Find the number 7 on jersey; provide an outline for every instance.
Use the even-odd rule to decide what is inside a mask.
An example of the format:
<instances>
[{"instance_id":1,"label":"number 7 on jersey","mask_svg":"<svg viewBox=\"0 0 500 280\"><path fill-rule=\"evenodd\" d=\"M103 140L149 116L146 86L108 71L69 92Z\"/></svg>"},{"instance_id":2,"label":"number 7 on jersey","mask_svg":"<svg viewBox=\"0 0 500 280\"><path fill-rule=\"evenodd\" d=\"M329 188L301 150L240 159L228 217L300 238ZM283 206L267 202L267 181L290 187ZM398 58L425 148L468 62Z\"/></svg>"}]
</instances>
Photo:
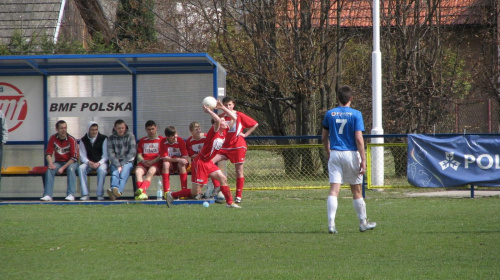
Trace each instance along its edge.
<instances>
[{"instance_id":1,"label":"number 7 on jersey","mask_svg":"<svg viewBox=\"0 0 500 280\"><path fill-rule=\"evenodd\" d=\"M336 119L336 123L340 123L341 124L338 132L339 134L343 134L343 131L344 127L347 123L347 119Z\"/></svg>"}]
</instances>

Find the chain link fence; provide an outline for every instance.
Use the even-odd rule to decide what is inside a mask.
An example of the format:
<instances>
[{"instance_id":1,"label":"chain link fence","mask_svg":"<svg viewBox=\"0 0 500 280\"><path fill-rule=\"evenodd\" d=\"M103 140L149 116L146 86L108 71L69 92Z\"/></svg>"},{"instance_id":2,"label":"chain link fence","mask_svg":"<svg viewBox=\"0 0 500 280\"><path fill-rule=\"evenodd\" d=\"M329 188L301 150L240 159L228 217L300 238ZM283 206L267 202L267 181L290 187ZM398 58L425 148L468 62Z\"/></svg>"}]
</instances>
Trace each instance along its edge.
<instances>
[{"instance_id":1,"label":"chain link fence","mask_svg":"<svg viewBox=\"0 0 500 280\"><path fill-rule=\"evenodd\" d=\"M274 141L268 137L257 140L261 137L252 137L256 139L248 142L248 148L246 160L244 165L245 189L252 189L256 190L265 189L323 188L329 188L327 160L323 147L318 137L314 139L308 139L308 142L317 142L312 144L298 144L305 139L287 139L288 144L276 145L276 141L284 141L278 137ZM371 156L371 160L367 160L367 173L365 179L372 175L372 162L383 162L383 185L375 185L366 180L368 188L389 187L410 187L406 175L406 166L407 156L406 143L388 143L383 145L383 157L373 159L372 144L367 144L367 156ZM230 186L235 186L236 176L233 164L227 163L226 169ZM401 142L405 139L391 140L395 142Z\"/></svg>"}]
</instances>

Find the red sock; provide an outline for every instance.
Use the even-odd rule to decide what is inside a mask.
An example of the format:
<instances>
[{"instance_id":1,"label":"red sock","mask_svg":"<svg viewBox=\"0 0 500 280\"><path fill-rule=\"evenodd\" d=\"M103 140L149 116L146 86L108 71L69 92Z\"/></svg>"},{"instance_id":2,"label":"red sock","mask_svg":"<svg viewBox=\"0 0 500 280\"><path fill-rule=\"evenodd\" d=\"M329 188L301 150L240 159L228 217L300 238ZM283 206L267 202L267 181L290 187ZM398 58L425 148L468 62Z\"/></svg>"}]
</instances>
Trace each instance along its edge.
<instances>
[{"instance_id":1,"label":"red sock","mask_svg":"<svg viewBox=\"0 0 500 280\"><path fill-rule=\"evenodd\" d=\"M181 190L176 192L172 192L171 195L174 198L187 197L191 197L191 189L181 189Z\"/></svg>"},{"instance_id":2,"label":"red sock","mask_svg":"<svg viewBox=\"0 0 500 280\"><path fill-rule=\"evenodd\" d=\"M218 180L214 179L212 179L212 180L214 187L215 188L220 187L220 182Z\"/></svg>"},{"instance_id":3,"label":"red sock","mask_svg":"<svg viewBox=\"0 0 500 280\"><path fill-rule=\"evenodd\" d=\"M142 189L142 183L144 182L141 182L137 181L136 183L137 189Z\"/></svg>"},{"instance_id":4,"label":"red sock","mask_svg":"<svg viewBox=\"0 0 500 280\"><path fill-rule=\"evenodd\" d=\"M233 204L233 200L231 192L229 186L221 186L220 188L226 200L227 205L229 205Z\"/></svg>"},{"instance_id":5,"label":"red sock","mask_svg":"<svg viewBox=\"0 0 500 280\"><path fill-rule=\"evenodd\" d=\"M188 184L187 177L187 173L183 173L185 174L179 174L181 185L181 189L187 189L187 182Z\"/></svg>"},{"instance_id":6,"label":"red sock","mask_svg":"<svg viewBox=\"0 0 500 280\"><path fill-rule=\"evenodd\" d=\"M169 173L162 173L163 189L164 192L169 192L170 190Z\"/></svg>"},{"instance_id":7,"label":"red sock","mask_svg":"<svg viewBox=\"0 0 500 280\"><path fill-rule=\"evenodd\" d=\"M144 191L145 193L149 187L151 183L149 180L145 180L145 182L144 180L141 187Z\"/></svg>"},{"instance_id":8,"label":"red sock","mask_svg":"<svg viewBox=\"0 0 500 280\"><path fill-rule=\"evenodd\" d=\"M242 198L242 191L244 186L244 182L245 178L243 177L241 177L236 179L236 197Z\"/></svg>"}]
</instances>

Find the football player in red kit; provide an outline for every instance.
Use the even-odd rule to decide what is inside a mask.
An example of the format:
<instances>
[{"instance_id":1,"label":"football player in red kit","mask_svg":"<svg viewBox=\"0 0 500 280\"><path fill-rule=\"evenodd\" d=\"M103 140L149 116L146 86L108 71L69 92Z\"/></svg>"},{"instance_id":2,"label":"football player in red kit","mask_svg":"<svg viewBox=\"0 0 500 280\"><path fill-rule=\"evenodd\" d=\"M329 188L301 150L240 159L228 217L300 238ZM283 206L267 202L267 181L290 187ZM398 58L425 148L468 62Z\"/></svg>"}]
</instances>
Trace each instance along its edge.
<instances>
[{"instance_id":1,"label":"football player in red kit","mask_svg":"<svg viewBox=\"0 0 500 280\"><path fill-rule=\"evenodd\" d=\"M186 142L186 146L191 162L197 155L203 146L206 140L205 134L201 132L201 125L197 122L192 122L189 126L189 128L191 135ZM215 190L220 189L220 182L215 179L212 179L213 185ZM194 170L191 168L191 179L193 187L196 187L197 185L195 181L195 174L193 174ZM199 193L195 194L195 199L198 194L201 194L201 190L200 188ZM219 191L214 191L215 194Z\"/></svg>"},{"instance_id":2,"label":"football player in red kit","mask_svg":"<svg viewBox=\"0 0 500 280\"><path fill-rule=\"evenodd\" d=\"M191 163L198 154L206 141L205 134L201 132L201 125L197 122L192 122L189 126L189 131L190 129L191 136L187 138L186 143L186 147ZM191 167L191 177L192 187L197 187L195 179L195 172Z\"/></svg>"},{"instance_id":3,"label":"football player in red kit","mask_svg":"<svg viewBox=\"0 0 500 280\"><path fill-rule=\"evenodd\" d=\"M168 192L170 192L170 173L179 173L180 180L181 184L181 189L187 189L187 167L189 166L188 155L185 142L182 138L178 136L175 127L171 126L165 128L165 137L161 144L160 153L163 160L164 166L164 170L162 175L165 195L165 199Z\"/></svg>"},{"instance_id":4,"label":"football player in red kit","mask_svg":"<svg viewBox=\"0 0 500 280\"><path fill-rule=\"evenodd\" d=\"M137 181L136 183L137 189L135 193L135 200L145 200L149 198L146 193L151 183L153 176L161 174L163 161L161 160L160 153L160 146L164 138L157 134L157 127L155 122L151 120L148 120L145 125L147 136L140 139L138 143L137 152L137 158L138 162L135 173ZM145 174L145 179L142 178Z\"/></svg>"},{"instance_id":5,"label":"football player in red kit","mask_svg":"<svg viewBox=\"0 0 500 280\"><path fill-rule=\"evenodd\" d=\"M229 130L226 137L226 140L220 152L212 161L216 163L223 160L228 160L235 165L236 181L236 197L235 202L240 204L242 197L242 192L244 185L244 180L243 165L246 157L247 145L245 137L247 137L257 128L258 124L255 120L243 113L234 110L235 104L231 97L225 96L222 101L223 105L227 107L231 113L236 114L236 120L234 124L230 126ZM232 119L227 113L220 116L227 122L228 122Z\"/></svg>"},{"instance_id":6,"label":"football player in red kit","mask_svg":"<svg viewBox=\"0 0 500 280\"><path fill-rule=\"evenodd\" d=\"M221 182L221 191L224 195L226 199L226 206L230 208L242 208L233 202L231 192L227 182L227 178L217 166L211 161L220 151L224 142L229 127L233 125L236 119L236 115L230 111L219 101L218 101L216 109L222 109L227 115L232 117L232 120L227 123L214 112L207 107L203 106L205 112L211 115L214 123L206 135L206 141L202 148L192 163L192 170L195 169L195 180L200 190L208 181L208 178L215 179ZM174 200L170 192L167 196L167 203L170 203Z\"/></svg>"}]
</instances>

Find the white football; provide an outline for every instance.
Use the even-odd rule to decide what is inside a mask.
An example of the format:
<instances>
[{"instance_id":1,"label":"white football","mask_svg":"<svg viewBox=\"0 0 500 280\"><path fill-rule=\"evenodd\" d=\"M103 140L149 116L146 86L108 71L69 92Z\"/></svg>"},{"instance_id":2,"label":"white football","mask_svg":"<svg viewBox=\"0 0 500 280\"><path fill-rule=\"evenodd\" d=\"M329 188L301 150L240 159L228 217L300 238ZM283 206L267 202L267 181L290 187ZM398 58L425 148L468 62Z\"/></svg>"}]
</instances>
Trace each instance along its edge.
<instances>
[{"instance_id":1,"label":"white football","mask_svg":"<svg viewBox=\"0 0 500 280\"><path fill-rule=\"evenodd\" d=\"M217 105L217 101L214 97L210 96L208 96L203 99L202 104L211 109L214 109Z\"/></svg>"}]
</instances>

